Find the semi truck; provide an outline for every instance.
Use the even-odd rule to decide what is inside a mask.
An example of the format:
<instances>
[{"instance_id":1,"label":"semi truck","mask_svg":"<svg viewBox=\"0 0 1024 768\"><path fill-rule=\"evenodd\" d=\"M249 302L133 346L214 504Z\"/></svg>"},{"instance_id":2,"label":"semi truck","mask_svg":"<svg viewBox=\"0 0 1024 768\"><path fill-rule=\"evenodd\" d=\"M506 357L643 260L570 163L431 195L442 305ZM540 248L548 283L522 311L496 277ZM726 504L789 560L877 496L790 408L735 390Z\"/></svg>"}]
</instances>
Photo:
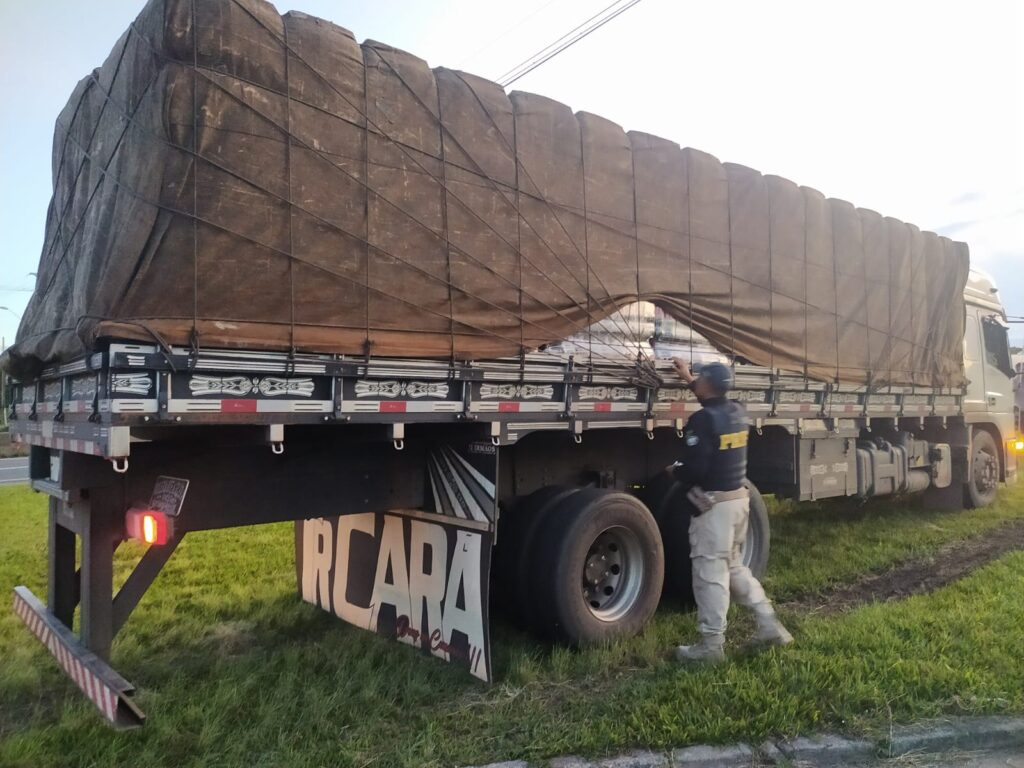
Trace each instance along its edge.
<instances>
[{"instance_id":1,"label":"semi truck","mask_svg":"<svg viewBox=\"0 0 1024 768\"><path fill-rule=\"evenodd\" d=\"M670 358L725 360L734 370L734 397L747 409L751 522L743 558L759 577L769 565L770 521L762 493L801 501L920 494L928 505L973 508L990 504L1018 469L1006 316L991 278L967 268L966 247L791 184L585 115L424 63L376 42L358 45L346 30L254 0L151 0L104 65L78 87L55 135L55 190L36 290L13 348L2 359L11 376L9 419L13 438L30 445L31 486L50 497L46 602L19 585L13 608L109 722L123 728L143 723L130 683L111 666L112 641L187 533L293 520L299 598L358 626L493 680L490 623L492 602L547 639L580 646L641 633L662 598L689 594L688 505L672 471L687 419L701 406L674 374ZM126 581L114 585L113 554L129 538L149 545ZM486 115L471 119L447 103L487 105ZM431 151L422 144L421 117L438 133ZM254 177L276 164L286 171L274 181Z\"/></svg>"}]
</instances>

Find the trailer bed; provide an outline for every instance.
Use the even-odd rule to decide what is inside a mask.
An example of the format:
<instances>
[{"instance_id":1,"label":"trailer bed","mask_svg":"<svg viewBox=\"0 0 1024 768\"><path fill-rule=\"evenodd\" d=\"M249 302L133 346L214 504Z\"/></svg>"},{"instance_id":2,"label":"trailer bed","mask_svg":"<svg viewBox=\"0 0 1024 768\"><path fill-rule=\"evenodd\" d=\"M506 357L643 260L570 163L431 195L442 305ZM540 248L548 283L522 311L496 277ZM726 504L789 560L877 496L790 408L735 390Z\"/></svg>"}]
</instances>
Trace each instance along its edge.
<instances>
[{"instance_id":1,"label":"trailer bed","mask_svg":"<svg viewBox=\"0 0 1024 768\"><path fill-rule=\"evenodd\" d=\"M535 430L567 430L577 436L588 430L619 427L653 431L660 428L680 429L700 406L691 392L676 378L669 360L648 361L644 366L579 366L573 358L542 352L511 358L474 362L455 362L432 359L357 358L341 355L302 355L234 350L193 350L179 347L115 343L75 362L46 369L36 381L13 382L9 417L13 439L29 444L121 460L129 457L132 441L161 439L188 425L267 425L281 435L285 425L391 424L395 440L402 440L404 423L489 423L494 444L507 445ZM959 415L963 393L959 389L906 386L865 387L830 384L738 363L733 398L745 404L754 428L780 424L797 433L808 419L826 421Z\"/></svg>"}]
</instances>

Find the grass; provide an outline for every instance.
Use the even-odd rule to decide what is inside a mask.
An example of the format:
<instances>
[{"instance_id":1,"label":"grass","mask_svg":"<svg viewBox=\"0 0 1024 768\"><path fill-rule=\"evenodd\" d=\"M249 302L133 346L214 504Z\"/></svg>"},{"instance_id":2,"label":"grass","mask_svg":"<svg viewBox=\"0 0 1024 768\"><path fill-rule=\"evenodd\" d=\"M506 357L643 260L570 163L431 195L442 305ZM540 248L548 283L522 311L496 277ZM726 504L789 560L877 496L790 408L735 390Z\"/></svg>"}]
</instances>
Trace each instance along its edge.
<instances>
[{"instance_id":1,"label":"grass","mask_svg":"<svg viewBox=\"0 0 1024 768\"><path fill-rule=\"evenodd\" d=\"M786 500L771 506L771 564L766 584L774 598L781 599L850 581L862 574L883 570L894 563L911 558L926 557L945 545L991 529L1010 520L1024 519L1024 487L1018 485L1002 492L999 502L987 508L969 511L933 511L922 508L918 497L897 501L882 499L868 503L852 500L794 503Z\"/></svg>"},{"instance_id":2,"label":"grass","mask_svg":"<svg viewBox=\"0 0 1024 768\"><path fill-rule=\"evenodd\" d=\"M523 757L535 760L563 753L604 754L634 747L665 748L698 742L722 742L833 728L868 734L889 722L947 713L1024 712L1024 666L1019 664L1020 627L1024 625L1024 553L1014 553L933 594L861 608L835 617L785 616L798 640L797 646L755 657L738 657L724 668L683 670L666 660L667 649L695 632L693 615L663 608L644 636L582 652L544 646L500 623L494 634L496 685L487 688L455 669L364 633L296 599L289 524L189 535L115 642L113 665L139 687L138 701L151 720L142 730L113 733L9 611L0 612L0 766L82 766L127 764L153 766L438 766ZM773 559L769 588L782 597L814 590L936 549L1024 514L1024 485L1004 491L999 504L979 512L930 512L898 504L778 506L773 521ZM45 501L22 488L0 488L0 590L21 582L45 595ZM117 571L123 577L140 550L122 546ZM749 620L738 614L733 626L737 637L749 629Z\"/></svg>"}]
</instances>

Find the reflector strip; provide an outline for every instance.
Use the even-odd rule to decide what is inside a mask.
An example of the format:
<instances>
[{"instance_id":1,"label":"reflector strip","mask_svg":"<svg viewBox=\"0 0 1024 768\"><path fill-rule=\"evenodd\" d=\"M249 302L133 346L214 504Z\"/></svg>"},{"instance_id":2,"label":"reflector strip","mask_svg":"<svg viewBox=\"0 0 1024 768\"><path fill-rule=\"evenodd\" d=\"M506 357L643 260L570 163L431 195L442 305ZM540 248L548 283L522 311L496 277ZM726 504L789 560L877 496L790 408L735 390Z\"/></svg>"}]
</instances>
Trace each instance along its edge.
<instances>
[{"instance_id":1,"label":"reflector strip","mask_svg":"<svg viewBox=\"0 0 1024 768\"><path fill-rule=\"evenodd\" d=\"M109 722L120 727L132 727L141 725L146 717L128 697L135 688L95 654L84 648L70 631L24 586L14 587L13 598L14 612L53 655L65 672L95 705Z\"/></svg>"},{"instance_id":2,"label":"reflector strip","mask_svg":"<svg viewBox=\"0 0 1024 768\"><path fill-rule=\"evenodd\" d=\"M220 412L225 413L257 413L257 400L253 399L234 399L232 400L220 400Z\"/></svg>"},{"instance_id":3,"label":"reflector strip","mask_svg":"<svg viewBox=\"0 0 1024 768\"><path fill-rule=\"evenodd\" d=\"M641 402L585 401L587 402L572 402L569 409L573 412L642 412L647 410L647 403Z\"/></svg>"},{"instance_id":4,"label":"reflector strip","mask_svg":"<svg viewBox=\"0 0 1024 768\"><path fill-rule=\"evenodd\" d=\"M12 432L12 440L25 443L54 449L99 456L105 456L104 446L97 442L79 439L45 437L35 433L22 433Z\"/></svg>"}]
</instances>

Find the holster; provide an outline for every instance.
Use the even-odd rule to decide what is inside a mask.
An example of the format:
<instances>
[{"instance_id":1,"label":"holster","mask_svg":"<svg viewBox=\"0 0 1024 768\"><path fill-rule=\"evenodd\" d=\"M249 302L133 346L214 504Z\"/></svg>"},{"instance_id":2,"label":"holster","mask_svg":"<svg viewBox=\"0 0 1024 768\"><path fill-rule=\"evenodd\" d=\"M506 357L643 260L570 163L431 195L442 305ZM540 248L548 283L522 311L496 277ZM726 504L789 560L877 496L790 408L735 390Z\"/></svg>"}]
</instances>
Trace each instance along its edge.
<instances>
[{"instance_id":1,"label":"holster","mask_svg":"<svg viewBox=\"0 0 1024 768\"><path fill-rule=\"evenodd\" d=\"M747 488L742 488L730 491L723 491L705 492L701 487L694 485L687 493L687 498L697 511L697 516L711 510L715 504L722 502L750 497Z\"/></svg>"},{"instance_id":2,"label":"holster","mask_svg":"<svg viewBox=\"0 0 1024 768\"><path fill-rule=\"evenodd\" d=\"M687 493L687 498L696 510L697 515L702 514L711 510L715 503L714 499L705 492L699 486L693 485Z\"/></svg>"}]
</instances>

